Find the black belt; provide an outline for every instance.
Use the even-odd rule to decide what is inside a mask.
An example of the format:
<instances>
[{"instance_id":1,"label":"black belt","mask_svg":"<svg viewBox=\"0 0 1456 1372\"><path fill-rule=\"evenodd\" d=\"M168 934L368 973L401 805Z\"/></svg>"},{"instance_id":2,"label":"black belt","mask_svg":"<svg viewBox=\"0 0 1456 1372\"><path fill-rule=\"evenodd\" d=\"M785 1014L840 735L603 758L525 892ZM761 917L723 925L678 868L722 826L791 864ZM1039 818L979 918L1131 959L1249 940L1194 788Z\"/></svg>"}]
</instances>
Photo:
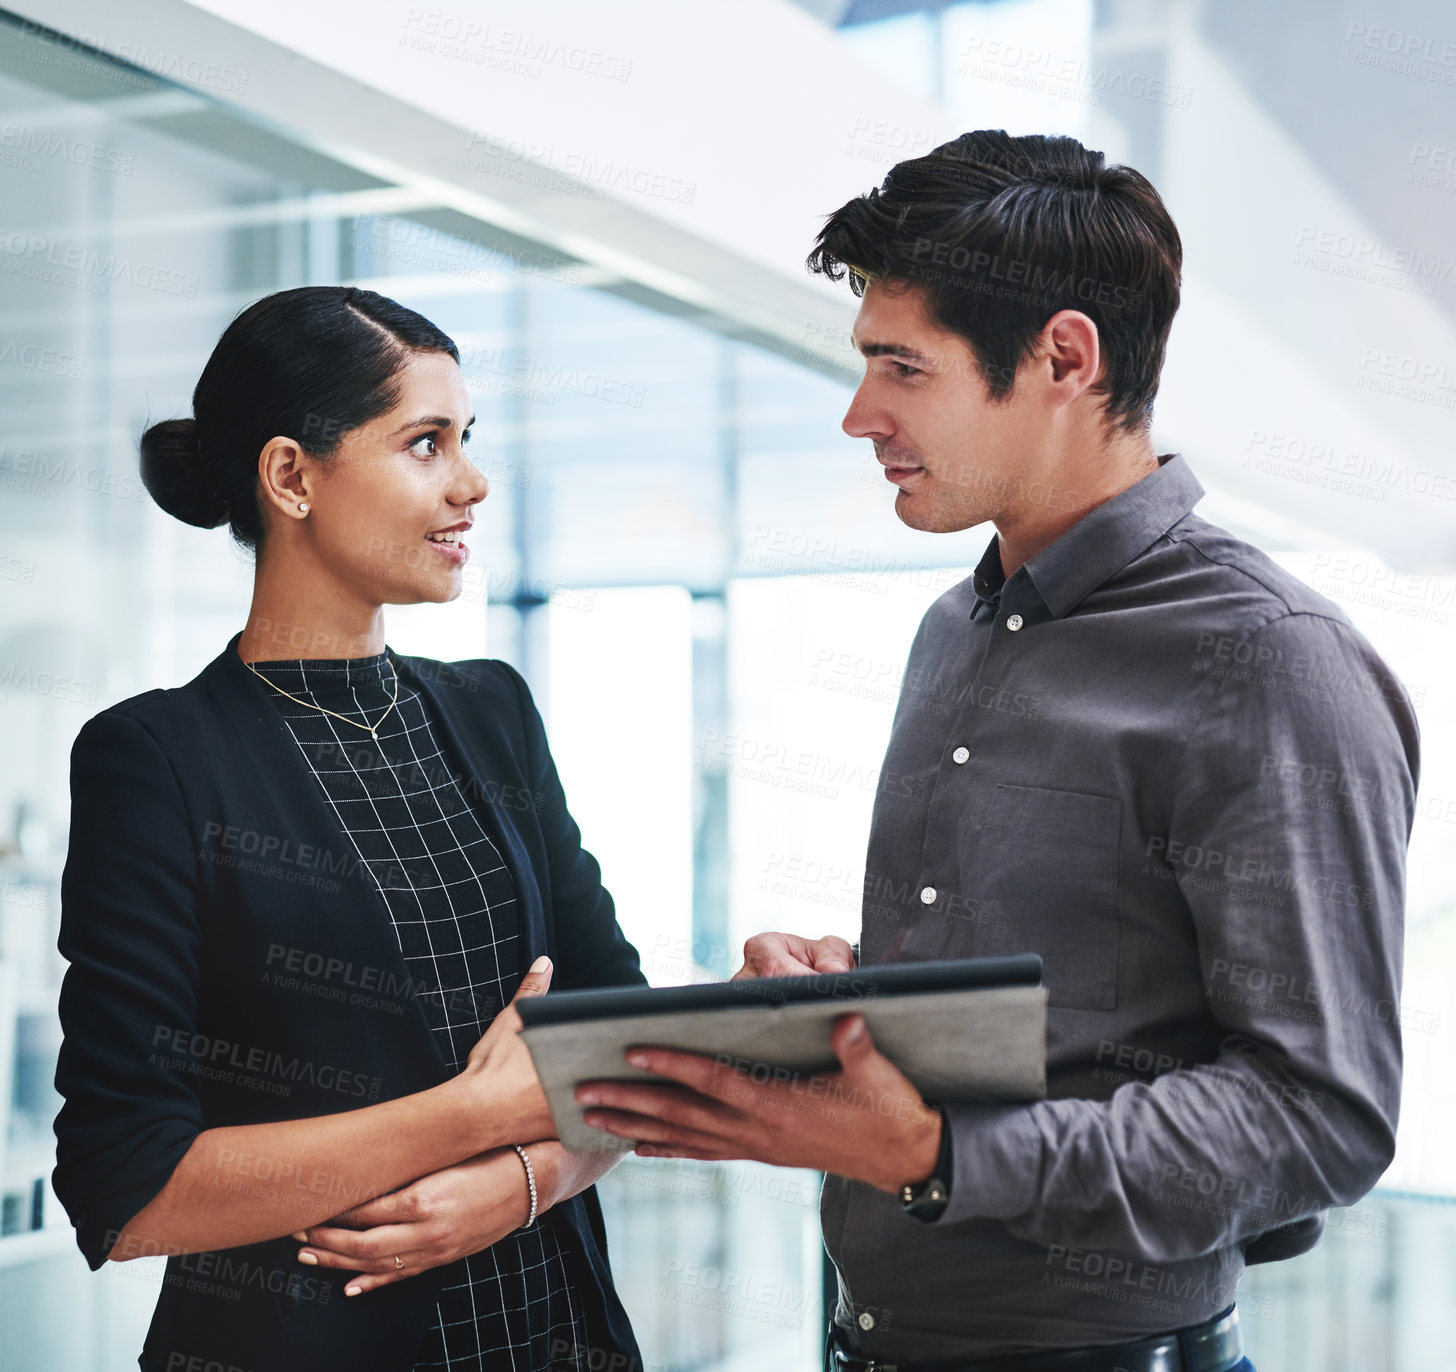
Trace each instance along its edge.
<instances>
[{"instance_id":1,"label":"black belt","mask_svg":"<svg viewBox=\"0 0 1456 1372\"><path fill-rule=\"evenodd\" d=\"M1202 1324L1124 1344L1056 1350L1033 1350L975 1360L942 1359L907 1362L891 1362L861 1357L842 1348L837 1328L830 1328L830 1366L838 1372L1064 1372L1174 1372L1228 1372L1243 1358L1243 1342L1236 1308L1232 1307Z\"/></svg>"}]
</instances>

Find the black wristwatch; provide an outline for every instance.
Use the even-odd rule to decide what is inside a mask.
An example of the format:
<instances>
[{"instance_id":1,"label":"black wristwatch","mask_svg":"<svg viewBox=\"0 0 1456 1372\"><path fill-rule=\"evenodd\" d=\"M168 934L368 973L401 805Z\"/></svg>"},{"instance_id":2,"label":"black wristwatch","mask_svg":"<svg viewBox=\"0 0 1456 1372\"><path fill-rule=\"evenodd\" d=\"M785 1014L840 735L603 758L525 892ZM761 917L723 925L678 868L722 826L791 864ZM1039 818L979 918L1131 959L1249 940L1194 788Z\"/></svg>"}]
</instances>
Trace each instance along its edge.
<instances>
[{"instance_id":1,"label":"black wristwatch","mask_svg":"<svg viewBox=\"0 0 1456 1372\"><path fill-rule=\"evenodd\" d=\"M950 1125L942 1107L932 1102L927 1101L941 1116L942 1123L940 1152L931 1176L922 1182L905 1184L899 1192L902 1209L908 1214L923 1222L929 1222L939 1218L946 1208L950 1198L950 1182L953 1160Z\"/></svg>"}]
</instances>

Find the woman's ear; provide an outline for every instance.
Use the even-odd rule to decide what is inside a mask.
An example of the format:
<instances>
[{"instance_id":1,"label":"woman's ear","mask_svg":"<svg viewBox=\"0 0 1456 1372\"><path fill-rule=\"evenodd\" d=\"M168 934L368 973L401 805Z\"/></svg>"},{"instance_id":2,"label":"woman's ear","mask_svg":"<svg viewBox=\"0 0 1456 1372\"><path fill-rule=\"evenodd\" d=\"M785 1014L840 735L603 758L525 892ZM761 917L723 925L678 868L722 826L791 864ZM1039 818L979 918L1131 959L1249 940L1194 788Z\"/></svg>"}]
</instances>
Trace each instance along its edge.
<instances>
[{"instance_id":1,"label":"woman's ear","mask_svg":"<svg viewBox=\"0 0 1456 1372\"><path fill-rule=\"evenodd\" d=\"M268 440L261 451L258 466L260 509L265 518L270 507L288 518L306 515L312 503L312 476L306 460L306 455L295 440L279 436Z\"/></svg>"}]
</instances>

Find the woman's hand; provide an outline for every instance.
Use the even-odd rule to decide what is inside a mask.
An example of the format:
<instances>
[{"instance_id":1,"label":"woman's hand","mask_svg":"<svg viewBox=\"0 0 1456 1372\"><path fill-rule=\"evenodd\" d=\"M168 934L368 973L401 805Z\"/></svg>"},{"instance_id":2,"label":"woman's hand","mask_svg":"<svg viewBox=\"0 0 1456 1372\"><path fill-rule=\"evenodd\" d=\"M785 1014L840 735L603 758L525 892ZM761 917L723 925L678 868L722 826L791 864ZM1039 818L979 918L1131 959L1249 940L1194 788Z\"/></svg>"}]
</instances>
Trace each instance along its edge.
<instances>
[{"instance_id":1,"label":"woman's hand","mask_svg":"<svg viewBox=\"0 0 1456 1372\"><path fill-rule=\"evenodd\" d=\"M516 1006L521 999L546 994L554 967L544 954L533 963L511 1003L503 1008L471 1051L459 1077L463 1087L479 1095L481 1112L500 1124L494 1141L521 1142L555 1138L555 1127L530 1055L519 1034L523 1024Z\"/></svg>"},{"instance_id":2,"label":"woman's hand","mask_svg":"<svg viewBox=\"0 0 1456 1372\"><path fill-rule=\"evenodd\" d=\"M520 1158L513 1147L495 1150L423 1178L396 1192L355 1208L322 1225L294 1234L318 1264L364 1273L346 1287L346 1294L356 1294L414 1275L488 1246L528 1218L529 1192ZM527 1145L537 1187L538 1215L591 1186L625 1155L619 1152L570 1153L555 1139ZM514 1165L514 1172L493 1165L499 1157ZM396 1251L404 1265L402 1271L393 1263ZM519 1204L512 1206L512 1177ZM503 1216L506 1230L498 1230Z\"/></svg>"},{"instance_id":3,"label":"woman's hand","mask_svg":"<svg viewBox=\"0 0 1456 1372\"><path fill-rule=\"evenodd\" d=\"M302 1263L361 1273L345 1288L345 1295L355 1295L414 1276L488 1247L527 1222L531 1203L524 1166L513 1146L493 1150L421 1178L407 1186L348 1210L327 1223L292 1235L307 1245L298 1256ZM537 1156L547 1145L528 1147L541 1196L538 1214L547 1209L545 1187L555 1188L554 1168L548 1159Z\"/></svg>"}]
</instances>

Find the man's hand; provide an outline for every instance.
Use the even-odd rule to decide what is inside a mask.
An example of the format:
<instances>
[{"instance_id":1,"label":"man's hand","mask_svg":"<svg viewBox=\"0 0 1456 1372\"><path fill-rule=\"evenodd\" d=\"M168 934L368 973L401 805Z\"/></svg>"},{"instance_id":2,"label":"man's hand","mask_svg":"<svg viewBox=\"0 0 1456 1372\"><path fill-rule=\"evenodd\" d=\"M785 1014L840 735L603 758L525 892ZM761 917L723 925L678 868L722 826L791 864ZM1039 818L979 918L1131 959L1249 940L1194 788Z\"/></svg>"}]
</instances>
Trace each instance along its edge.
<instances>
[{"instance_id":1,"label":"man's hand","mask_svg":"<svg viewBox=\"0 0 1456 1372\"><path fill-rule=\"evenodd\" d=\"M744 964L729 980L851 971L856 965L851 945L843 939L831 935L814 941L794 934L773 932L759 934L748 939L744 947Z\"/></svg>"},{"instance_id":2,"label":"man's hand","mask_svg":"<svg viewBox=\"0 0 1456 1372\"><path fill-rule=\"evenodd\" d=\"M585 1116L587 1124L638 1142L637 1155L711 1160L748 1159L777 1165L811 1168L862 1181L888 1192L931 1176L940 1150L941 1115L926 1105L913 1084L874 1047L861 1014L849 1014L836 1021L831 1043L842 1070L817 1077L758 1082L733 1062L653 1047L630 1048L627 1062L671 1079L675 1085L596 1080L577 1087L576 1099L594 1107Z\"/></svg>"}]
</instances>

